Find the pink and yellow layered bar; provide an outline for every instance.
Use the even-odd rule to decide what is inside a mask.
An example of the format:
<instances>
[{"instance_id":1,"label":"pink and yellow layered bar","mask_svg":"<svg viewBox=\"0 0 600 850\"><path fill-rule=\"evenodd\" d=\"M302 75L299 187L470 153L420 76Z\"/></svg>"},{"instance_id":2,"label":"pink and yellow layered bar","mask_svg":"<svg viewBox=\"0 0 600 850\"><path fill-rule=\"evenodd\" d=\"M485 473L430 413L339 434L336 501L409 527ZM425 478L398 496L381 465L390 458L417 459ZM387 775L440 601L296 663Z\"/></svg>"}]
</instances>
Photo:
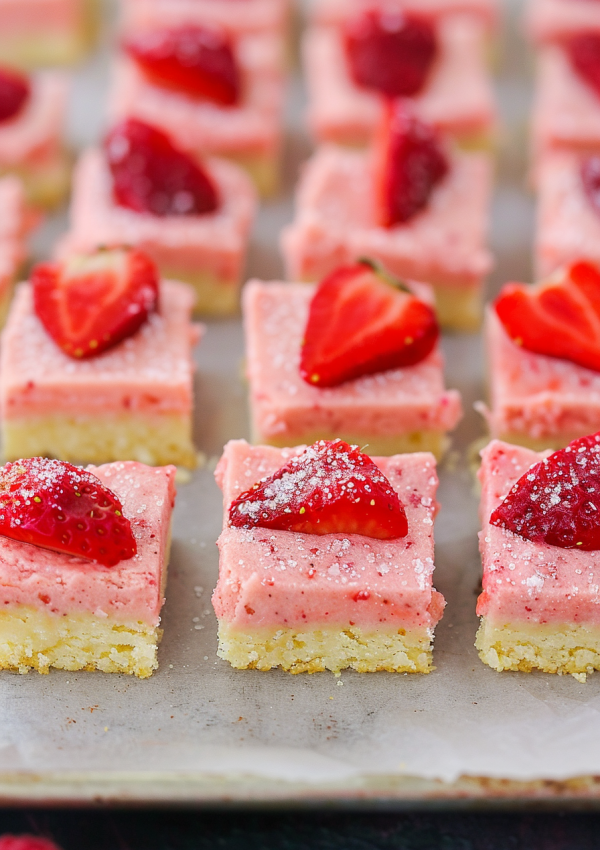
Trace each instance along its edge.
<instances>
[{"instance_id":1,"label":"pink and yellow layered bar","mask_svg":"<svg viewBox=\"0 0 600 850\"><path fill-rule=\"evenodd\" d=\"M438 318L444 326L460 329L473 329L480 324L483 281L492 267L492 257L486 246L492 179L492 161L485 153L457 153L451 156L449 173L434 190L426 209L405 224L384 228L377 224L375 188L370 154L325 145L305 166L297 192L295 221L283 231L281 242L288 280L319 281L338 266L352 262L361 257L377 259L393 274L401 278L428 282L434 286Z\"/></svg>"},{"instance_id":2,"label":"pink and yellow layered bar","mask_svg":"<svg viewBox=\"0 0 600 850\"><path fill-rule=\"evenodd\" d=\"M208 160L207 169L217 188L221 206L213 213L194 216L158 216L134 211L116 204L112 191L112 179L102 152L94 149L84 153L75 171L71 211L71 229L58 247L58 255L62 257L77 253L86 253L99 246L125 244L141 248L157 263L163 278L173 278L191 284L197 294L196 311L220 316L236 311L250 231L257 207L256 192L249 177L238 167L224 160Z\"/></svg>"},{"instance_id":3,"label":"pink and yellow layered bar","mask_svg":"<svg viewBox=\"0 0 600 850\"><path fill-rule=\"evenodd\" d=\"M600 96L574 69L562 44L550 44L540 48L538 58L538 76L532 123L533 146L536 157L540 157L547 150L559 149L600 152ZM587 0L587 5L597 5Z\"/></svg>"},{"instance_id":4,"label":"pink and yellow layered bar","mask_svg":"<svg viewBox=\"0 0 600 850\"><path fill-rule=\"evenodd\" d=\"M45 456L76 462L101 462L130 459L156 465L171 463L194 467L196 459L192 438L193 374L192 349L199 336L198 328L190 323L194 295L188 286L165 281L161 288L159 308L135 334L95 358L75 360L62 352L46 331L34 311L30 286L24 283L17 291L2 338L0 366L0 404L2 412L3 449L6 459Z\"/></svg>"},{"instance_id":5,"label":"pink and yellow layered bar","mask_svg":"<svg viewBox=\"0 0 600 850\"><path fill-rule=\"evenodd\" d=\"M561 267L579 259L587 259L600 264L600 212L595 211L586 193L582 176L583 155L576 152L561 151L545 154L536 167L536 183L538 191L536 230L534 252L534 267L536 279L544 279Z\"/></svg>"},{"instance_id":6,"label":"pink and yellow layered bar","mask_svg":"<svg viewBox=\"0 0 600 850\"><path fill-rule=\"evenodd\" d=\"M441 18L437 25L440 53L423 90L411 99L417 116L470 147L489 143L495 124L495 109L491 83L486 66L484 28L479 21L468 16L455 15ZM378 93L358 86L352 79L341 33L336 27L310 27L303 40L303 61L309 93L308 118L311 130L317 140L355 146L365 146L370 142L383 114L384 100Z\"/></svg>"},{"instance_id":7,"label":"pink and yellow layered bar","mask_svg":"<svg viewBox=\"0 0 600 850\"><path fill-rule=\"evenodd\" d=\"M0 0L0 64L14 65L21 68L29 69L47 66L74 64L82 59L89 44L90 31L93 25L92 0Z\"/></svg>"},{"instance_id":8,"label":"pink and yellow layered bar","mask_svg":"<svg viewBox=\"0 0 600 850\"><path fill-rule=\"evenodd\" d=\"M600 430L600 373L566 360L528 351L511 340L494 310L488 309L485 331L489 376L490 410L483 409L492 437L538 450L562 448L575 439Z\"/></svg>"},{"instance_id":9,"label":"pink and yellow layered bar","mask_svg":"<svg viewBox=\"0 0 600 850\"><path fill-rule=\"evenodd\" d=\"M62 200L68 188L69 176L69 163L63 141L63 136L70 82L64 73L55 71L40 71L30 78L31 92L21 111L11 119L0 123L0 174L15 174L23 181L29 202L44 207L54 206Z\"/></svg>"},{"instance_id":10,"label":"pink and yellow layered bar","mask_svg":"<svg viewBox=\"0 0 600 850\"><path fill-rule=\"evenodd\" d=\"M241 34L271 32L283 37L289 20L291 4L289 0L122 0L122 26L127 31L134 31L176 27L187 25L204 25L209 24L223 26L231 32Z\"/></svg>"},{"instance_id":11,"label":"pink and yellow layered bar","mask_svg":"<svg viewBox=\"0 0 600 850\"><path fill-rule=\"evenodd\" d=\"M493 440L483 452L479 476L482 485L480 546L483 565L483 592L478 600L477 613L482 619L476 642L482 661L496 670L517 670L529 672L535 669L550 673L570 674L583 681L588 673L600 668L600 597L598 585L599 552L567 549L526 540L508 530L489 524L490 516L519 478L547 455Z\"/></svg>"},{"instance_id":12,"label":"pink and yellow layered bar","mask_svg":"<svg viewBox=\"0 0 600 850\"><path fill-rule=\"evenodd\" d=\"M115 122L123 118L137 118L167 132L180 148L196 156L213 155L225 157L234 161L248 172L262 195L272 195L279 186L281 153L283 136L283 110L285 83L281 41L274 35L266 33L237 36L233 44L242 79L241 102L232 106L224 106L161 87L150 82L132 60L125 58L119 60L114 71L109 111ZM226 0L234 4L238 0Z\"/></svg>"},{"instance_id":13,"label":"pink and yellow layered bar","mask_svg":"<svg viewBox=\"0 0 600 850\"><path fill-rule=\"evenodd\" d=\"M536 42L541 43L556 42L580 32L591 31L600 31L600 8L597 3L592 0L528 0L525 20L526 30L530 38Z\"/></svg>"},{"instance_id":14,"label":"pink and yellow layered bar","mask_svg":"<svg viewBox=\"0 0 600 850\"><path fill-rule=\"evenodd\" d=\"M440 458L447 444L447 432L455 427L462 413L459 393L444 387L442 356L438 348L419 364L362 377L331 388L318 388L305 382L300 375L301 346L315 287L302 284L268 283L252 281L244 288L243 303L246 338L246 366L249 383L253 441L281 447L339 438L349 443L367 447L368 454L391 455L403 452L429 451Z\"/></svg>"},{"instance_id":15,"label":"pink and yellow layered bar","mask_svg":"<svg viewBox=\"0 0 600 850\"><path fill-rule=\"evenodd\" d=\"M377 540L355 534L314 535L259 528L246 529L229 527L228 513L231 502L261 478L271 475L293 456L303 453L301 448L283 450L249 446L243 441L228 442L215 474L224 496L225 525L218 542L220 553L219 580L212 599L219 623L219 655L234 667L268 670L276 666L293 673L352 668L360 672L388 671L428 673L432 668L433 629L441 617L445 601L433 587L433 524L437 478L434 458L426 453L373 459L403 500L409 525L409 536L394 540Z\"/></svg>"},{"instance_id":16,"label":"pink and yellow layered bar","mask_svg":"<svg viewBox=\"0 0 600 850\"><path fill-rule=\"evenodd\" d=\"M6 538L0 538L0 668L25 673L32 669L48 674L50 668L127 673L146 679L157 667L157 649L160 638L160 612L163 605L169 556L171 518L175 497L175 467L151 468L131 461L87 468L115 493L123 504L123 513L130 520L137 547L137 555L110 568L75 557Z\"/></svg>"}]
</instances>

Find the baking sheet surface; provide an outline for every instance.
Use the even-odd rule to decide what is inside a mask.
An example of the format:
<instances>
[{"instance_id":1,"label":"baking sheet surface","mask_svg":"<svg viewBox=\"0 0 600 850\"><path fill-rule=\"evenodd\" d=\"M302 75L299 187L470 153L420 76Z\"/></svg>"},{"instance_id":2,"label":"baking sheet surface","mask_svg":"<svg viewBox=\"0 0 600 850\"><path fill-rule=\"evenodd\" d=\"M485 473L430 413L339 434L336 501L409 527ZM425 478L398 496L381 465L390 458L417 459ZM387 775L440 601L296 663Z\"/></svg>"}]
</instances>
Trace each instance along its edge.
<instances>
[{"instance_id":1,"label":"baking sheet surface","mask_svg":"<svg viewBox=\"0 0 600 850\"><path fill-rule=\"evenodd\" d=\"M437 562L435 584L449 602L435 639L435 672L427 676L346 673L291 676L280 672L235 671L216 657L216 622L209 600L219 570L215 542L221 526L221 498L211 473L225 439L247 436L246 391L240 376L243 344L239 321L211 323L198 354L196 437L207 464L179 489L158 672L148 681L98 673L4 674L0 677L0 789L4 794L18 776L34 775L43 788L61 776L78 775L72 798L87 799L86 779L103 777L125 797L144 797L143 780L152 777L159 798L176 776L218 781L223 798L236 799L234 777L251 777L246 797L259 796L270 782L283 780L305 790L333 788L340 799L377 780L382 791L394 776L454 781L464 775L518 779L561 779L600 772L600 673L582 684L569 677L495 673L480 662L473 645L476 628L475 605L479 583L477 499L469 458L471 445L484 432L471 404L483 396L481 346L476 336L446 338L448 385L462 390L467 414L441 475L441 512L436 524ZM503 115L499 182L494 205L493 242L499 260L492 287L505 279L529 279L532 203L524 188L529 62L514 20L501 48L498 92ZM301 131L302 90L296 80L290 90L287 195L262 210L251 253L249 273L268 279L280 275L276 233L291 216L290 189L309 146ZM104 123L100 107L106 80L106 51L101 51L76 79L70 134L77 145L96 139ZM42 255L65 225L64 216L56 216L34 242ZM513 19L518 3L506 2Z\"/></svg>"}]
</instances>

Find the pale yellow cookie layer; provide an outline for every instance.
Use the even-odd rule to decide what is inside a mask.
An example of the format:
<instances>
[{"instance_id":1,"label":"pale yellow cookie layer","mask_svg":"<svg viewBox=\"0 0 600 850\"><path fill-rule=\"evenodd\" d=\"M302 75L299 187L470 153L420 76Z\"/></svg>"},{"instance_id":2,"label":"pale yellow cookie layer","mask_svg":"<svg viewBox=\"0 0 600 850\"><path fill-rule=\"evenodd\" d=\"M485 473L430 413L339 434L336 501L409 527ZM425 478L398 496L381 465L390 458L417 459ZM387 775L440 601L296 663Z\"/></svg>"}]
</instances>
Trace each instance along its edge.
<instances>
[{"instance_id":1,"label":"pale yellow cookie layer","mask_svg":"<svg viewBox=\"0 0 600 850\"><path fill-rule=\"evenodd\" d=\"M82 670L96 670L104 672L132 674L141 678L148 678L157 667L157 647L162 633L159 628L140 622L121 624L86 613L74 613L67 615L56 615L25 606L0 611L0 668L25 673L33 669L41 673L48 673L50 667L71 671Z\"/></svg>"},{"instance_id":2,"label":"pale yellow cookie layer","mask_svg":"<svg viewBox=\"0 0 600 850\"><path fill-rule=\"evenodd\" d=\"M260 196L264 199L273 198L281 189L281 158L279 153L235 155L224 153L220 154L240 166L247 172L253 181Z\"/></svg>"},{"instance_id":3,"label":"pale yellow cookie layer","mask_svg":"<svg viewBox=\"0 0 600 850\"><path fill-rule=\"evenodd\" d=\"M438 321L442 327L450 330L463 331L477 331L481 325L483 304L482 299L482 291L477 288L469 287L462 289L458 289L448 286L437 286L433 284Z\"/></svg>"},{"instance_id":4,"label":"pale yellow cookie layer","mask_svg":"<svg viewBox=\"0 0 600 850\"><path fill-rule=\"evenodd\" d=\"M239 281L224 280L210 271L192 272L179 268L161 266L161 275L163 279L180 281L189 284L194 289L196 296L194 311L195 315L213 316L217 317L231 315L239 312L239 302L240 290Z\"/></svg>"},{"instance_id":5,"label":"pale yellow cookie layer","mask_svg":"<svg viewBox=\"0 0 600 850\"><path fill-rule=\"evenodd\" d=\"M32 31L19 35L14 32L0 30L0 64L13 66L28 71L47 66L69 66L81 62L90 48L98 28L99 11L102 0L83 0L83 14L79 26L64 32L52 32L46 29L35 31L36 22L32 21Z\"/></svg>"},{"instance_id":6,"label":"pale yellow cookie layer","mask_svg":"<svg viewBox=\"0 0 600 850\"><path fill-rule=\"evenodd\" d=\"M322 430L300 434L276 436L261 433L258 428L253 427L252 442L256 445L268 445L280 448L285 448L297 445L311 445L318 440L330 440L341 439L352 445L357 445L371 456L389 456L397 454L420 452L431 452L438 460L442 458L449 445L449 440L446 433L437 431L423 431L400 435L386 436L374 436L349 432L326 432Z\"/></svg>"},{"instance_id":7,"label":"pale yellow cookie layer","mask_svg":"<svg viewBox=\"0 0 600 850\"><path fill-rule=\"evenodd\" d=\"M33 206L48 209L58 206L65 198L69 190L71 165L70 158L66 152L61 151L36 163L27 163L21 166L0 170L0 175L13 174L19 177L23 182L27 201Z\"/></svg>"},{"instance_id":8,"label":"pale yellow cookie layer","mask_svg":"<svg viewBox=\"0 0 600 850\"><path fill-rule=\"evenodd\" d=\"M336 673L349 667L359 672L374 672L381 671L396 672L429 673L432 669L432 631L427 629L406 630L402 629L368 631L357 627L336 628L328 627L318 629L280 628L240 630L220 620L218 655L237 669L256 669L265 671L277 667L291 673L311 673L329 670Z\"/></svg>"},{"instance_id":9,"label":"pale yellow cookie layer","mask_svg":"<svg viewBox=\"0 0 600 850\"><path fill-rule=\"evenodd\" d=\"M3 420L3 450L6 461L25 457L46 456L77 463L103 463L122 460L134 460L153 466L172 464L193 468L196 464L196 454L192 441L191 415L171 414L152 416L141 414L106 414L70 416L60 414Z\"/></svg>"},{"instance_id":10,"label":"pale yellow cookie layer","mask_svg":"<svg viewBox=\"0 0 600 850\"><path fill-rule=\"evenodd\" d=\"M600 668L600 627L583 624L542 624L514 623L505 625L489 622L484 616L477 634L475 645L482 661L497 671L507 670L529 672L535 670L562 675L570 674L580 681L585 681L587 675Z\"/></svg>"}]
</instances>

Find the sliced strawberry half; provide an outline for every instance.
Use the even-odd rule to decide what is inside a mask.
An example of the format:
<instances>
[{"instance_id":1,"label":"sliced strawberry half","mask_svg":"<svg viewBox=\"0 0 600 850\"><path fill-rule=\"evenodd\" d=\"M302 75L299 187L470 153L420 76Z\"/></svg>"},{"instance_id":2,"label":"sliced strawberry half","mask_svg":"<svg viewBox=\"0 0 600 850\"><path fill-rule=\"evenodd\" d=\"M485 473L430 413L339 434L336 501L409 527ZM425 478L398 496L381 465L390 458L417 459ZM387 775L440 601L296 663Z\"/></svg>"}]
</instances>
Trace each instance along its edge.
<instances>
[{"instance_id":1,"label":"sliced strawberry half","mask_svg":"<svg viewBox=\"0 0 600 850\"><path fill-rule=\"evenodd\" d=\"M195 98L205 99L224 106L231 106L239 103L241 86L240 72L231 40L226 31L213 27L187 25L177 28L135 33L124 41L124 49L136 62L150 81L158 85L178 91Z\"/></svg>"},{"instance_id":2,"label":"sliced strawberry half","mask_svg":"<svg viewBox=\"0 0 600 850\"><path fill-rule=\"evenodd\" d=\"M449 172L449 163L438 134L433 127L417 119L404 102L397 101L387 104L375 144L375 186L378 221L384 228L406 223L426 207L433 191Z\"/></svg>"},{"instance_id":3,"label":"sliced strawberry half","mask_svg":"<svg viewBox=\"0 0 600 850\"><path fill-rule=\"evenodd\" d=\"M31 92L30 82L26 76L12 69L0 67L0 123L10 120L19 114L29 99Z\"/></svg>"},{"instance_id":4,"label":"sliced strawberry half","mask_svg":"<svg viewBox=\"0 0 600 850\"><path fill-rule=\"evenodd\" d=\"M302 455L294 458L271 476L260 481L237 498L230 507L229 520L233 527L243 528L260 527L320 535L337 533L356 534L378 539L393 539L407 536L408 526L405 511L397 495L388 480L370 458L357 448L340 440L332 441L320 441L307 448Z\"/></svg>"},{"instance_id":5,"label":"sliced strawberry half","mask_svg":"<svg viewBox=\"0 0 600 850\"><path fill-rule=\"evenodd\" d=\"M544 543L566 549L600 550L600 433L576 440L529 469L517 482L504 500L492 514L490 521L493 525L505 528L525 539L537 543Z\"/></svg>"},{"instance_id":6,"label":"sliced strawberry half","mask_svg":"<svg viewBox=\"0 0 600 850\"><path fill-rule=\"evenodd\" d=\"M118 204L140 213L148 213L158 216L178 216L201 215L214 212L219 206L218 192L214 183L198 162L186 153L176 148L165 133L136 119L129 119L112 129L105 141L106 155L113 179L113 194Z\"/></svg>"},{"instance_id":7,"label":"sliced strawberry half","mask_svg":"<svg viewBox=\"0 0 600 850\"><path fill-rule=\"evenodd\" d=\"M403 12L399 10L369 9L348 21L343 31L350 72L357 85L376 90L389 97L399 97L412 96L420 92L424 87L438 53L438 42L435 28L431 19L422 15Z\"/></svg>"},{"instance_id":8,"label":"sliced strawberry half","mask_svg":"<svg viewBox=\"0 0 600 850\"><path fill-rule=\"evenodd\" d=\"M419 299L404 285L387 274L380 267L368 260L362 260L355 265L339 268L320 283L311 302L301 355L300 374L306 382L318 387L332 387L361 376L412 365L421 361L432 351L440 334L433 308Z\"/></svg>"},{"instance_id":9,"label":"sliced strawberry half","mask_svg":"<svg viewBox=\"0 0 600 850\"><path fill-rule=\"evenodd\" d=\"M8 463L0 469L0 536L95 561L105 566L113 566L136 555L137 548L129 520L123 514L123 507L117 496L92 474L65 462L43 458L31 458Z\"/></svg>"},{"instance_id":10,"label":"sliced strawberry half","mask_svg":"<svg viewBox=\"0 0 600 850\"><path fill-rule=\"evenodd\" d=\"M571 65L581 79L585 81L600 98L600 33L591 31L584 31L568 38L565 43L565 49Z\"/></svg>"},{"instance_id":11,"label":"sliced strawberry half","mask_svg":"<svg viewBox=\"0 0 600 850\"><path fill-rule=\"evenodd\" d=\"M135 333L157 307L159 291L159 279L155 263L141 251L127 248L97 250L94 254L73 257L66 262L41 264L34 268L31 277L35 312L52 338L65 353L77 359L95 356Z\"/></svg>"},{"instance_id":12,"label":"sliced strawberry half","mask_svg":"<svg viewBox=\"0 0 600 850\"><path fill-rule=\"evenodd\" d=\"M540 354L567 360L596 371L600 371L600 270L589 262L578 262L558 272L548 280L533 286L511 283L504 287L494 305L497 314L510 338L525 349Z\"/></svg>"}]
</instances>

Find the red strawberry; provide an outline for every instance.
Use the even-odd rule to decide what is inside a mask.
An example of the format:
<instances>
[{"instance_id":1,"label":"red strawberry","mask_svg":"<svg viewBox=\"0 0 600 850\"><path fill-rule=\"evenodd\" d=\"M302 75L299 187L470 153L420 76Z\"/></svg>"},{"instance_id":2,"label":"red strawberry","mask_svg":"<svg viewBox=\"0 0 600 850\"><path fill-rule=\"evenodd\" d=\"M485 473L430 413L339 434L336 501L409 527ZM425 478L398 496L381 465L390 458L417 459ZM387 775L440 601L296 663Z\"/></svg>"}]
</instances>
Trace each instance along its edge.
<instances>
[{"instance_id":1,"label":"red strawberry","mask_svg":"<svg viewBox=\"0 0 600 850\"><path fill-rule=\"evenodd\" d=\"M418 298L406 287L386 274L370 261L363 260L355 265L337 269L320 284L312 300L302 348L300 370L303 379L314 386L329 387L366 375L415 364L425 358L433 349L440 334L433 309Z\"/></svg>"},{"instance_id":2,"label":"red strawberry","mask_svg":"<svg viewBox=\"0 0 600 850\"><path fill-rule=\"evenodd\" d=\"M5 834L0 837L0 850L59 850L56 844L50 840L39 836L27 835L15 835Z\"/></svg>"},{"instance_id":3,"label":"red strawberry","mask_svg":"<svg viewBox=\"0 0 600 850\"><path fill-rule=\"evenodd\" d=\"M395 539L407 536L408 526L404 508L388 480L370 458L357 448L339 440L334 441L319 441L306 449L302 455L295 457L271 476L263 479L238 497L230 506L229 519L232 526L242 528L260 527L320 535L337 533L356 534L378 539Z\"/></svg>"},{"instance_id":4,"label":"red strawberry","mask_svg":"<svg viewBox=\"0 0 600 850\"><path fill-rule=\"evenodd\" d=\"M135 555L138 549L128 520L123 515L123 507L116 495L103 485L97 477L68 463L42 458L31 458L8 463L0 469L0 536L95 561L105 566L112 566Z\"/></svg>"},{"instance_id":5,"label":"red strawberry","mask_svg":"<svg viewBox=\"0 0 600 850\"><path fill-rule=\"evenodd\" d=\"M239 68L235 58L230 38L225 31L214 27L189 26L157 31L141 32L131 35L124 43L124 48L140 67L151 82L195 97L209 100L221 105L230 106L239 102L241 85Z\"/></svg>"},{"instance_id":6,"label":"red strawberry","mask_svg":"<svg viewBox=\"0 0 600 850\"><path fill-rule=\"evenodd\" d=\"M495 310L506 331L513 341L529 351L570 361L596 371L600 371L600 269L587 262L578 262L555 274L548 280L533 286L511 283L504 287L495 303Z\"/></svg>"},{"instance_id":7,"label":"red strawberry","mask_svg":"<svg viewBox=\"0 0 600 850\"><path fill-rule=\"evenodd\" d=\"M592 88L596 95L600 96L600 33L591 31L585 31L570 37L565 43L565 47L570 63L579 76Z\"/></svg>"},{"instance_id":8,"label":"red strawberry","mask_svg":"<svg viewBox=\"0 0 600 850\"><path fill-rule=\"evenodd\" d=\"M492 514L490 520L492 524L509 530L523 538L536 543L544 543L566 549L600 550L600 433L578 439L534 466L519 479L505 499Z\"/></svg>"},{"instance_id":9,"label":"red strawberry","mask_svg":"<svg viewBox=\"0 0 600 850\"><path fill-rule=\"evenodd\" d=\"M31 91L30 84L28 78L14 70L0 67L0 123L10 120L20 112L29 98Z\"/></svg>"},{"instance_id":10,"label":"red strawberry","mask_svg":"<svg viewBox=\"0 0 600 850\"><path fill-rule=\"evenodd\" d=\"M31 277L35 311L48 333L65 353L75 358L83 358L96 356L137 331L157 307L159 290L158 272L154 263L141 251L127 248L99 249L95 254L76 256L65 262L41 264L34 268Z\"/></svg>"},{"instance_id":11,"label":"red strawberry","mask_svg":"<svg viewBox=\"0 0 600 850\"><path fill-rule=\"evenodd\" d=\"M371 9L349 20L345 27L344 36L351 75L357 85L377 90L389 97L414 96L423 88L438 52L438 46L436 32L430 19L422 15L405 13L399 10L383 10Z\"/></svg>"},{"instance_id":12,"label":"red strawberry","mask_svg":"<svg viewBox=\"0 0 600 850\"><path fill-rule=\"evenodd\" d=\"M377 208L379 222L384 228L407 222L425 208L434 189L445 177L449 169L449 164L436 131L430 126L417 119L400 100L387 104L376 144L376 170L375 181Z\"/></svg>"},{"instance_id":13,"label":"red strawberry","mask_svg":"<svg viewBox=\"0 0 600 850\"><path fill-rule=\"evenodd\" d=\"M113 129L106 138L105 146L108 162L113 178L113 191L116 202L120 205L141 213L148 213L158 216L200 215L213 212L218 208L219 202L217 189L209 176L192 157L174 146L167 135L155 128L135 119L128 119Z\"/></svg>"}]
</instances>

